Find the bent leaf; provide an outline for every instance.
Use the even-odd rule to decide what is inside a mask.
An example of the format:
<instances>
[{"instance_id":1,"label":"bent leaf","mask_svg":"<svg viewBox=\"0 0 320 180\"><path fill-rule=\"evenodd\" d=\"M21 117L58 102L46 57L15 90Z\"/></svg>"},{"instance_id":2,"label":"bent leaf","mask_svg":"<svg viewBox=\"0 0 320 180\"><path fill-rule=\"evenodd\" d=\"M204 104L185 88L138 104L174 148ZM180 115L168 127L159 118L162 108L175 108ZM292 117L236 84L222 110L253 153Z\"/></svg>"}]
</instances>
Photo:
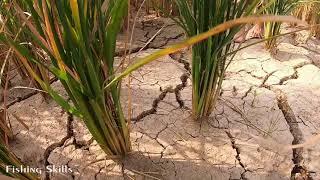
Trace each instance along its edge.
<instances>
[{"instance_id":1,"label":"bent leaf","mask_svg":"<svg viewBox=\"0 0 320 180\"><path fill-rule=\"evenodd\" d=\"M170 46L164 49L158 51L139 60L135 63L130 66L124 71L119 75L112 80L105 88L109 88L116 83L128 75L132 72L145 65L161 57L177 52L182 49L191 46L204 40L212 36L216 35L229 29L233 27L238 26L244 24L252 23L275 22L284 22L301 23L305 24L305 22L295 18L291 16L262 16L256 17L246 17L240 18L233 20L228 21L213 28L206 32L190 38L182 42L175 45Z\"/></svg>"}]
</instances>

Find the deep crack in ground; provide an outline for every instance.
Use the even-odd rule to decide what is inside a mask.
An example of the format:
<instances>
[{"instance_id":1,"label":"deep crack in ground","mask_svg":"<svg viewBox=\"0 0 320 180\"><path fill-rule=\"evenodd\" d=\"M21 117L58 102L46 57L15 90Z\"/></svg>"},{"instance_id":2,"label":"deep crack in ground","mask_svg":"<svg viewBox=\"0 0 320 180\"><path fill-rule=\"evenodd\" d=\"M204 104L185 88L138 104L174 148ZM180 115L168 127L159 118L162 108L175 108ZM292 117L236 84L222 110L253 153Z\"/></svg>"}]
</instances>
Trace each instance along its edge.
<instances>
[{"instance_id":1,"label":"deep crack in ground","mask_svg":"<svg viewBox=\"0 0 320 180\"><path fill-rule=\"evenodd\" d=\"M247 180L246 176L245 175L246 172L248 172L247 168L245 166L241 160L240 154L241 152L240 153L240 149L236 144L235 137L233 137L231 133L229 131L225 131L225 132L229 138L233 149L236 151L236 156L235 156L239 164L243 169L244 170L241 174L240 176L241 180Z\"/></svg>"},{"instance_id":2,"label":"deep crack in ground","mask_svg":"<svg viewBox=\"0 0 320 180\"><path fill-rule=\"evenodd\" d=\"M17 103L19 103L32 97L35 95L39 94L41 91L34 90L31 92L26 94L21 97L16 97L16 99L6 105L6 108L8 108L16 104ZM58 78L54 78L50 80L50 84L51 84L58 81Z\"/></svg>"},{"instance_id":3,"label":"deep crack in ground","mask_svg":"<svg viewBox=\"0 0 320 180\"><path fill-rule=\"evenodd\" d=\"M67 121L67 132L66 136L62 138L59 142L54 143L47 147L44 153L44 166L45 168L50 165L51 165L48 159L53 151L57 148L60 147L62 147L68 139L69 139L74 135L72 123L73 121L74 120L72 115L71 114L67 114L69 115ZM43 171L45 172L45 176L44 178L45 180L49 180L50 179L50 175L48 171Z\"/></svg>"},{"instance_id":4,"label":"deep crack in ground","mask_svg":"<svg viewBox=\"0 0 320 180\"><path fill-rule=\"evenodd\" d=\"M302 144L304 143L304 139L303 134L299 127L299 124L297 120L293 111L288 102L287 97L282 91L278 90L277 97L277 103L279 108L282 112L287 123L289 127L290 133L292 134L293 138L292 145ZM294 164L294 166L291 172L291 179L297 179L297 175L306 180L312 180L312 178L310 175L308 170L303 165L303 159L304 161L303 154L303 148L296 148L298 149L293 149L293 158L292 160Z\"/></svg>"},{"instance_id":5,"label":"deep crack in ground","mask_svg":"<svg viewBox=\"0 0 320 180\"><path fill-rule=\"evenodd\" d=\"M290 132L293 137L292 145L300 144L304 143L304 137L302 132L299 127L299 123L296 118L293 111L288 103L286 94L279 89L273 86L278 85L285 85L286 82L290 80L299 78L298 69L313 63L303 62L293 67L294 72L290 75L281 78L279 82L280 83L268 85L267 82L272 75L277 72L277 70L267 74L262 80L262 83L258 86L253 85L246 91L244 95L241 99L244 101L244 98L248 96L248 95L253 89L253 87L260 88L265 88L274 92L277 96L277 104L283 115L289 127ZM293 156L292 160L294 164L291 173L291 179L294 180L299 179L312 180L312 177L310 176L310 172L303 164L304 159L303 156L303 148L293 149ZM226 132L231 141L233 147L237 152L236 158L239 162L240 166L242 166L245 171L244 173L241 174L241 179L246 178L242 175L246 172L246 170L241 162L239 149L235 145L235 140L233 136L228 132ZM246 72L253 77L251 72Z\"/></svg>"},{"instance_id":6,"label":"deep crack in ground","mask_svg":"<svg viewBox=\"0 0 320 180\"><path fill-rule=\"evenodd\" d=\"M93 138L87 141L77 141L76 136L75 138L74 125L73 127L74 118L72 114L68 113L67 123L66 128L67 126L67 131L66 136L65 136L58 142L54 143L47 147L44 153L44 167L51 165L49 161L48 160L52 152L56 149L60 147L63 147L67 140L73 138L72 145L76 146L75 147L75 149L79 149L88 150L88 149L90 145L94 140ZM50 179L50 175L49 173L45 171L45 180L49 180ZM71 172L71 176L74 177L74 174L72 173ZM71 158L70 162L72 160Z\"/></svg>"},{"instance_id":7,"label":"deep crack in ground","mask_svg":"<svg viewBox=\"0 0 320 180\"><path fill-rule=\"evenodd\" d=\"M181 82L181 84L178 84L175 88L169 87L165 88L167 89L162 90L158 97L154 99L152 104L152 108L148 110L145 110L135 117L131 119L131 121L136 122L140 121L144 118L148 116L156 113L158 108L159 104L164 100L168 93L174 93L176 98L177 103L178 103L180 108L186 108L185 104L182 98L181 97L181 92L186 86L187 88L187 80L189 79L191 70L190 65L186 60L182 59L184 57L181 57L177 59L173 58L175 60L178 62L183 64L185 69L187 72L188 73L183 73L180 78ZM169 56L172 57L174 56Z\"/></svg>"}]
</instances>

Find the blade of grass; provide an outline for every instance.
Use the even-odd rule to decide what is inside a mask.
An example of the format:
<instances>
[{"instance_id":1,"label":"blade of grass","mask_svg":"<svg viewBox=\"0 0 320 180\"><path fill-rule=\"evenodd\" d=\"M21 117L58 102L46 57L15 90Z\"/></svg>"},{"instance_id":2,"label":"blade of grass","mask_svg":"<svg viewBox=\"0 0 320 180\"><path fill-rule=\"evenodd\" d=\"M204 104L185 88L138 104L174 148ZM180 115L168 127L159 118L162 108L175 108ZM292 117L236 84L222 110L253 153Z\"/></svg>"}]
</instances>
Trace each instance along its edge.
<instances>
[{"instance_id":1,"label":"blade of grass","mask_svg":"<svg viewBox=\"0 0 320 180\"><path fill-rule=\"evenodd\" d=\"M116 83L128 75L132 72L145 65L163 56L177 52L182 49L191 46L204 40L212 36L216 35L229 29L233 27L238 26L243 24L254 23L260 23L269 21L288 22L304 23L304 21L299 20L290 16L262 16L258 17L245 17L234 20L229 21L215 27L206 32L190 38L182 42L175 45L170 46L167 48L157 51L154 53L143 58L142 58L135 63L130 66L124 71L117 76L109 83L105 86L106 89L109 88Z\"/></svg>"}]
</instances>

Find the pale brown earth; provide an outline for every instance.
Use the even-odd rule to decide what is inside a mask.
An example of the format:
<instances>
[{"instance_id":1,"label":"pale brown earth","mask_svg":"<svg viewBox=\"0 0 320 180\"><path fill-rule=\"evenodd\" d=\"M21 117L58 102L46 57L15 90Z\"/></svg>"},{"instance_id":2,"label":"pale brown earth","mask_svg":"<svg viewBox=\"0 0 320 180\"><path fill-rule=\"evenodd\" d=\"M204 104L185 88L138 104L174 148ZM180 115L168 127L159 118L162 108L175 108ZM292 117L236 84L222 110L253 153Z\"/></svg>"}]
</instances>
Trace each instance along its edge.
<instances>
[{"instance_id":1,"label":"pale brown earth","mask_svg":"<svg viewBox=\"0 0 320 180\"><path fill-rule=\"evenodd\" d=\"M37 167L42 167L49 164L60 166L65 165L73 169L73 173L67 174L53 174L49 175L51 179L79 179L83 180L98 179L179 179L183 180L230 179L268 179L272 180L283 179L290 179L291 173L294 166L292 149L286 148L291 145L294 137L301 132L302 136L300 143L318 134L320 123L320 74L319 41L310 39L305 43L292 43L290 38L284 38L280 43L277 55L271 57L269 53L265 51L262 44L240 51L230 64L223 85L222 95L211 118L201 121L195 121L190 117L191 99L191 81L187 79L187 87L180 91L174 91L188 75L185 65L190 59L188 52L166 57L147 65L132 74L131 91L132 105L128 106L128 92L127 78L123 84L123 108L126 113L129 106L132 111L131 140L133 147L133 152L123 161L116 163L106 157L95 141L91 142L91 136L81 121L68 115L54 102L45 102L39 93L9 107L10 120L15 134L15 139L11 142L11 146L14 151L26 164ZM316 143L303 149L299 157L303 157L299 163L309 172L313 179L320 179L320 143ZM137 56L144 56L154 51L165 46L169 37L176 41L177 27L171 25L162 31L155 41ZM298 123L288 123L279 107L278 97L280 90L285 95ZM139 25L136 41L140 39L142 43L136 43L136 53L143 45L157 30L147 29L157 27L153 25L146 27ZM14 119L13 114L23 120L31 129L27 130ZM60 83L56 82L52 85L63 93ZM142 111L145 117L140 119ZM177 38L184 39L182 35ZM146 38L138 38L142 35ZM151 33L146 35L146 31Z\"/></svg>"}]
</instances>

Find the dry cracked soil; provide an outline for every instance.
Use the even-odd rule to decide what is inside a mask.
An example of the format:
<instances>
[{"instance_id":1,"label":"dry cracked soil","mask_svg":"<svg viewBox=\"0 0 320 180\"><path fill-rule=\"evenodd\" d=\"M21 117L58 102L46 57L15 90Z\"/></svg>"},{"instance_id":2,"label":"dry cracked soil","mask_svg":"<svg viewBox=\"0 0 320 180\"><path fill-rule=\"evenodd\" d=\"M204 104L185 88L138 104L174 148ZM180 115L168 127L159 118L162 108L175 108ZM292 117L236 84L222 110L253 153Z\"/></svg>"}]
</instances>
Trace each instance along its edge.
<instances>
[{"instance_id":1,"label":"dry cracked soil","mask_svg":"<svg viewBox=\"0 0 320 180\"><path fill-rule=\"evenodd\" d=\"M124 79L122 97L124 111L132 113L131 138L133 150L124 161L116 163L106 157L80 120L64 112L56 103L44 101L40 94L34 94L16 99L12 96L9 110L10 120L16 137L11 143L11 147L23 162L34 167L42 167L46 165L69 166L74 172L67 174L60 173L42 174L44 178L56 180L73 179L85 180L96 179L163 179L167 180L176 179L186 180L229 179L265 179L276 180L281 179L300 178L320 179L320 146L318 142L305 147L292 150L290 145L304 143L318 134L320 125L320 54L320 42L312 39L302 43L292 43L289 38L282 38L276 55L272 56L264 48L262 43L238 52L228 67L222 89L221 95L214 112L210 118L202 121L194 121L190 116L191 110L190 54L188 50L162 58L147 65L132 74L130 86ZM132 47L134 53L132 57L142 57L168 45L184 38L181 30L169 21L147 21L139 24L135 34L135 43ZM53 86L63 94L65 94L59 82L54 82ZM124 54L123 45L119 42L118 55ZM25 129L15 118L22 120L30 129ZM151 43L145 46L146 42L153 37ZM245 43L251 43L256 40L250 40Z\"/></svg>"}]
</instances>

